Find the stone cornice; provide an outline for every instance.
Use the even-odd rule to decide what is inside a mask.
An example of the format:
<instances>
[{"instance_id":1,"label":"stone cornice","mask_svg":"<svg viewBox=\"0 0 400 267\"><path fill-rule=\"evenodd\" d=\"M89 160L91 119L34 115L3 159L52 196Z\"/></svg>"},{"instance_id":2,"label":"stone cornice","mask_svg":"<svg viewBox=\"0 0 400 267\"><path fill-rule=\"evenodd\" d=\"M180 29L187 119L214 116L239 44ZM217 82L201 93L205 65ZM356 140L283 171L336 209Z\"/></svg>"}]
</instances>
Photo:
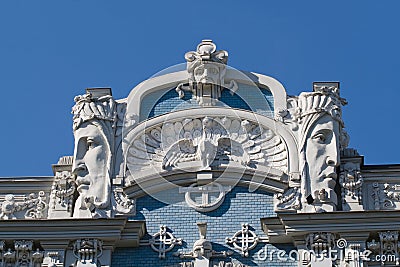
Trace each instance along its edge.
<instances>
[{"instance_id":1,"label":"stone cornice","mask_svg":"<svg viewBox=\"0 0 400 267\"><path fill-rule=\"evenodd\" d=\"M139 240L145 233L145 221L129 221L125 218L103 219L72 219L36 220L8 220L0 221L0 240L8 240L29 239L42 241L73 240L84 238L95 238L103 240L111 246L116 247L122 247L126 246L135 247L139 245Z\"/></svg>"},{"instance_id":2,"label":"stone cornice","mask_svg":"<svg viewBox=\"0 0 400 267\"><path fill-rule=\"evenodd\" d=\"M277 242L275 243L287 242L288 238L289 238L314 232L330 232L334 233L353 232L365 232L367 228L370 231L382 231L399 230L400 226L398 222L400 221L400 211L362 211L358 212L341 212L319 213L291 213L293 214L285 213L278 214L278 217L264 218L261 219L262 230L268 235L270 242Z\"/></svg>"},{"instance_id":3,"label":"stone cornice","mask_svg":"<svg viewBox=\"0 0 400 267\"><path fill-rule=\"evenodd\" d=\"M365 177L374 176L398 176L400 173L400 166L398 165L384 165L380 166L374 165L365 165L361 167L361 171Z\"/></svg>"},{"instance_id":4,"label":"stone cornice","mask_svg":"<svg viewBox=\"0 0 400 267\"><path fill-rule=\"evenodd\" d=\"M49 191L51 187L54 180L54 176L33 176L31 177L0 177L0 185L2 194L16 194L29 193L41 191Z\"/></svg>"},{"instance_id":5,"label":"stone cornice","mask_svg":"<svg viewBox=\"0 0 400 267\"><path fill-rule=\"evenodd\" d=\"M362 168L363 170L380 171L381 171L400 172L400 164L384 164L380 165L363 165Z\"/></svg>"},{"instance_id":6,"label":"stone cornice","mask_svg":"<svg viewBox=\"0 0 400 267\"><path fill-rule=\"evenodd\" d=\"M212 170L215 176L215 181L224 185L233 186L237 185L247 187L257 188L264 191L275 193L282 193L288 186L288 176L281 171L271 168L267 171L247 169L237 165L232 164L221 167L217 167ZM197 181L196 172L185 172L179 169L158 174L156 173L142 176L123 190L130 198L138 198L151 193L155 193L173 188L179 186L189 186ZM241 176L241 179L236 178Z\"/></svg>"}]
</instances>

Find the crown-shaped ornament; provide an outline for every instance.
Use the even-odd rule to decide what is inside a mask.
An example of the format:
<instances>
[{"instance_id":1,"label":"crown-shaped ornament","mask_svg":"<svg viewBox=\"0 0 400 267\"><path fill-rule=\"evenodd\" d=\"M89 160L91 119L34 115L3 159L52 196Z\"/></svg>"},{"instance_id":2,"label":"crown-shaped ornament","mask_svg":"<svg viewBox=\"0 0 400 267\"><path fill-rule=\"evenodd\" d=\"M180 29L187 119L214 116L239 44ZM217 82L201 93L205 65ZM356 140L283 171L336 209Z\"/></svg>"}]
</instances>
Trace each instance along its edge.
<instances>
[{"instance_id":1,"label":"crown-shaped ornament","mask_svg":"<svg viewBox=\"0 0 400 267\"><path fill-rule=\"evenodd\" d=\"M112 122L114 124L116 121L117 116L116 109L116 103L112 97L110 88L88 88L85 95L79 95L74 98L75 104L72 109L73 119L73 130L76 130L83 123L90 120L95 119Z\"/></svg>"},{"instance_id":2,"label":"crown-shaped ornament","mask_svg":"<svg viewBox=\"0 0 400 267\"><path fill-rule=\"evenodd\" d=\"M238 89L237 83L233 80L228 83L225 82L226 71L227 69L228 52L224 50L216 50L216 45L210 40L203 40L197 47L196 51L190 51L185 54L185 58L187 62L187 71L189 75L188 82L179 84L176 89L176 91L179 95L180 99L184 97L184 92L187 91L192 93L192 98L196 100L202 106L213 106L217 104L218 100L221 96L221 91L228 88L232 94Z\"/></svg>"},{"instance_id":3,"label":"crown-shaped ornament","mask_svg":"<svg viewBox=\"0 0 400 267\"><path fill-rule=\"evenodd\" d=\"M208 61L214 62L226 65L227 64L228 56L228 52L224 50L222 50L216 51L216 45L214 44L212 40L202 40L202 42L197 46L197 50L188 52L185 55L185 59L187 60L188 64L188 65L193 62L194 63L197 61L205 62ZM201 62L196 62L199 63Z\"/></svg>"}]
</instances>

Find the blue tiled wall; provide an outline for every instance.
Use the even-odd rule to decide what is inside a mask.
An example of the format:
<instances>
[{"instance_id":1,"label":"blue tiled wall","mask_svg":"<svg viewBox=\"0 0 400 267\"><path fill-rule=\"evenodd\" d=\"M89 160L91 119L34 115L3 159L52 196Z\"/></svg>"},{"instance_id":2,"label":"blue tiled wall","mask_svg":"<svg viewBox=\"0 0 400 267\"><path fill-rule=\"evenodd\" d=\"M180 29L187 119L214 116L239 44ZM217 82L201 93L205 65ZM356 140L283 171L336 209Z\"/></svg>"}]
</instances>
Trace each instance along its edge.
<instances>
[{"instance_id":1,"label":"blue tiled wall","mask_svg":"<svg viewBox=\"0 0 400 267\"><path fill-rule=\"evenodd\" d=\"M225 106L239 109L250 110L269 117L273 117L273 110L274 110L272 93L267 89L260 89L254 86L243 84L239 84L239 88L236 93L232 95L229 90L223 90L221 96L220 101L222 106ZM165 114L172 111L194 108L200 108L197 101L193 100L191 92L185 92L184 97L180 99L174 87L162 95L159 91L157 92L151 93L144 97L141 103L141 120Z\"/></svg>"},{"instance_id":2,"label":"blue tiled wall","mask_svg":"<svg viewBox=\"0 0 400 267\"><path fill-rule=\"evenodd\" d=\"M128 248L118 249L113 253L112 264L113 267L140 266L174 266L183 260L171 254L178 251L187 252L191 251L193 244L199 237L198 229L195 222L207 222L207 239L212 242L214 251L225 251L229 250L234 251L232 258L233 262L245 264L249 266L297 266L297 263L291 261L263 260L258 260L257 253L265 247L266 243L259 243L255 249L251 250L248 258L242 257L239 252L235 250L230 246L225 244L225 238L234 236L232 235L241 229L241 223L248 223L253 229L258 236L265 236L261 229L260 218L275 216L273 209L273 198L272 194L259 191L249 193L248 188L238 187L234 187L227 195L222 205L216 210L205 213L201 213L189 208L184 200L184 194L180 194L177 189L166 191L154 196L155 198L149 196L143 197L137 200L137 215L130 219L146 220L147 231L151 235L159 231L159 225L166 225L176 238L183 238L184 242L182 246L176 246L172 251L168 252L165 259L158 259L158 253L154 251L148 246L141 246L138 248ZM291 245L277 247L288 251L293 249ZM269 251L277 248L269 244L267 246ZM144 239L150 238L147 235ZM218 259L217 262L223 259Z\"/></svg>"}]
</instances>

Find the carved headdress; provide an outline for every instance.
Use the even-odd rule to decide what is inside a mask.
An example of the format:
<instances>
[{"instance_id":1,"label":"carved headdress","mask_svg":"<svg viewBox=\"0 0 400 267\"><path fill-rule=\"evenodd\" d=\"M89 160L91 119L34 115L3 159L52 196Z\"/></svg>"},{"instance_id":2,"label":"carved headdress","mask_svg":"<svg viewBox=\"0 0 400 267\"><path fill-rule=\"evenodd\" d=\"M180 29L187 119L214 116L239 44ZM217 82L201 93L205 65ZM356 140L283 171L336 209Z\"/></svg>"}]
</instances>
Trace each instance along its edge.
<instances>
[{"instance_id":1,"label":"carved headdress","mask_svg":"<svg viewBox=\"0 0 400 267\"><path fill-rule=\"evenodd\" d=\"M311 194L310 181L313 177L308 177L308 165L306 157L306 148L307 138L309 138L309 133L318 120L325 115L329 115L334 120L338 121L340 129L339 143L342 148L346 147L349 139L347 134L344 129L344 124L342 118L342 106L347 104L346 100L340 97L339 92L339 83L314 83L313 92L301 93L298 98L296 98L294 105L295 109L294 114L294 118L298 124L300 167L302 180L301 183L303 198L303 202Z\"/></svg>"},{"instance_id":2,"label":"carved headdress","mask_svg":"<svg viewBox=\"0 0 400 267\"><path fill-rule=\"evenodd\" d=\"M75 104L72 109L73 119L73 130L76 130L81 124L90 120L95 119L107 121L114 123L116 122L117 115L116 108L116 103L110 94L106 95L95 96L90 92L83 95L79 95L74 98Z\"/></svg>"},{"instance_id":3,"label":"carved headdress","mask_svg":"<svg viewBox=\"0 0 400 267\"><path fill-rule=\"evenodd\" d=\"M93 89L87 89L87 93L84 95L76 96L75 99L76 105L72 108L73 120L73 129L77 135L79 128L86 122L90 123L96 126L99 130L104 139L104 146L105 152L103 156L105 157L104 170L104 182L103 187L96 191L95 195L81 195L76 202L75 207L74 216L82 216L79 210L89 210L93 217L107 217L107 214L110 209L111 179L111 175L113 168L112 159L112 155L115 145L115 138L114 138L117 120L116 103L111 95L111 90L107 88L97 88ZM76 161L76 153L74 153L74 161ZM75 166L79 171L79 165ZM77 146L74 150L78 151ZM76 146L80 144L77 142ZM91 186L96 186L92 184Z\"/></svg>"},{"instance_id":4,"label":"carved headdress","mask_svg":"<svg viewBox=\"0 0 400 267\"><path fill-rule=\"evenodd\" d=\"M346 105L347 101L343 98L340 97L339 87L339 83L314 83L313 92L304 92L300 94L297 100L297 105L294 116L299 125L300 149L304 146L307 136L307 132L318 119L325 114L329 115L340 123L341 127L341 146L343 147L347 146L348 140L347 134L344 130L344 123L342 119L342 106Z\"/></svg>"},{"instance_id":5,"label":"carved headdress","mask_svg":"<svg viewBox=\"0 0 400 267\"><path fill-rule=\"evenodd\" d=\"M303 123L303 118L309 115L316 114L326 113L336 120L338 120L341 124L343 128L344 125L341 116L341 107L347 104L346 100L340 97L338 84L336 85L327 85L315 83L313 92L302 92L298 98L298 102L295 116L298 120L299 123Z\"/></svg>"}]
</instances>

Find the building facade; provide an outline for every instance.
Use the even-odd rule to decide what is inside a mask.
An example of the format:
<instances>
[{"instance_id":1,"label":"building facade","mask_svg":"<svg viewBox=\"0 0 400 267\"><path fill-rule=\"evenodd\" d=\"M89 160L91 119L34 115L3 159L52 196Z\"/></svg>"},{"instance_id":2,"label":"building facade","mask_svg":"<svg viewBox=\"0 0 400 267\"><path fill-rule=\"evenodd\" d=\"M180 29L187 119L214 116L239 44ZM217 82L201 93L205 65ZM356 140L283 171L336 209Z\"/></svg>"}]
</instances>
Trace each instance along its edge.
<instances>
[{"instance_id":1,"label":"building facade","mask_svg":"<svg viewBox=\"0 0 400 267\"><path fill-rule=\"evenodd\" d=\"M164 72L137 85L125 99L114 99L110 88L87 88L85 94L75 97L72 122L75 141L74 155L61 157L53 167L54 177L8 177L0 179L0 266L92 267L109 266L192 266L196 267L253 266L399 266L400 194L400 165L364 165L362 156L354 149L347 147L349 139L342 118L342 107L348 103L340 95L339 82L315 82L310 91L296 96L288 96L284 87L276 79L257 73L239 71L227 65L228 52L217 49L212 40L203 40L194 51L185 54L186 63L183 71Z\"/></svg>"}]
</instances>

